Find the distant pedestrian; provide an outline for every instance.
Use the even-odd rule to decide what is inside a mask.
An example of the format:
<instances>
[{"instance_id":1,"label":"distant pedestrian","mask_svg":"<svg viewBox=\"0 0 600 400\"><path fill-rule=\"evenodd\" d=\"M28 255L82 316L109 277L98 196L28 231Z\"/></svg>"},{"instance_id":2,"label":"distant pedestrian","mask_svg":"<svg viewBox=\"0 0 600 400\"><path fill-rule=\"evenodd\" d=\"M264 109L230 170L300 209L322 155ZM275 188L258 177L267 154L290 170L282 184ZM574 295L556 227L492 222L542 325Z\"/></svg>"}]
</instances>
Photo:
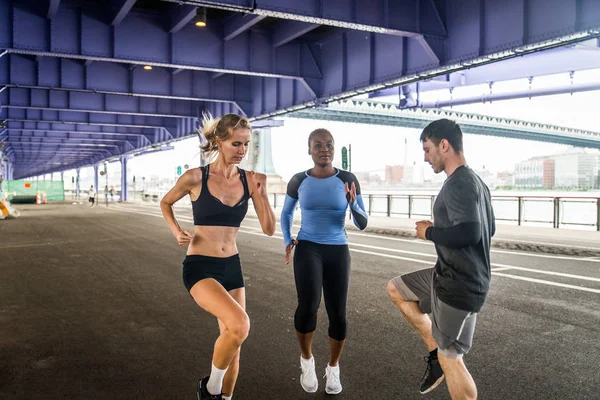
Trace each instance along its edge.
<instances>
[{"instance_id":1,"label":"distant pedestrian","mask_svg":"<svg viewBox=\"0 0 600 400\"><path fill-rule=\"evenodd\" d=\"M91 185L89 191L88 189L88 194L89 202L91 203L90 208L93 208L95 205L95 201L96 193L94 189L94 185Z\"/></svg>"},{"instance_id":2,"label":"distant pedestrian","mask_svg":"<svg viewBox=\"0 0 600 400\"><path fill-rule=\"evenodd\" d=\"M490 285L490 250L491 238L495 232L495 221L489 189L478 175L467 165L463 151L462 132L458 124L446 118L431 122L423 131L420 138L425 154L425 161L429 162L435 173L446 172L447 178L435 201L433 213L434 221L420 221L416 223L416 237L434 242L438 258L434 267L396 277L388 283L387 290L392 301L411 325L416 329L430 352L426 358L427 368L421 382L420 393L425 394L436 388L446 376L448 389L453 399L477 399L477 388L462 359L471 347L478 313L484 304Z\"/></svg>"}]
</instances>

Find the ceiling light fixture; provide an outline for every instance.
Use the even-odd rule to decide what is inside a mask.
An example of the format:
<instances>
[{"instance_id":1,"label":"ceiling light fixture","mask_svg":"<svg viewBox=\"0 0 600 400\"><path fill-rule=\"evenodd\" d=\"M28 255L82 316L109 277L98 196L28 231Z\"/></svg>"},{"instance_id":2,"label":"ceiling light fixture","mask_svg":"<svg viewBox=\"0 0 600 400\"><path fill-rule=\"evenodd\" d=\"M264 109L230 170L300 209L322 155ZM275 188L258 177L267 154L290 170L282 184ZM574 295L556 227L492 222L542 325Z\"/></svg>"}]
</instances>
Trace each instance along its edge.
<instances>
[{"instance_id":1,"label":"ceiling light fixture","mask_svg":"<svg viewBox=\"0 0 600 400\"><path fill-rule=\"evenodd\" d=\"M200 27L202 28L207 26L206 9L207 8L203 7L197 9L196 17L194 21L195 21L195 26Z\"/></svg>"}]
</instances>

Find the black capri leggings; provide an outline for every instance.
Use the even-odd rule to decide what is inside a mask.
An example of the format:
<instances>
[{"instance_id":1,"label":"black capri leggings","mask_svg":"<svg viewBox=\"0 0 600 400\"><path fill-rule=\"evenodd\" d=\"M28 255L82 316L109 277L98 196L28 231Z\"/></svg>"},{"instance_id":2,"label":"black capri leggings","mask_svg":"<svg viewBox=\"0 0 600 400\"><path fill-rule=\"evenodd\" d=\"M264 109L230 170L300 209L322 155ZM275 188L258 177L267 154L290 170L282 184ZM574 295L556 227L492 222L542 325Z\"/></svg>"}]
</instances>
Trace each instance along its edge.
<instances>
[{"instance_id":1,"label":"black capri leggings","mask_svg":"<svg viewBox=\"0 0 600 400\"><path fill-rule=\"evenodd\" d=\"M298 305L294 317L295 329L303 334L315 331L317 322L317 313L321 299L321 291L323 291L329 322L329 337L338 340L345 340L347 333L347 318L346 309L348 293L351 260L348 245L326 245L302 240L297 243L294 255L294 272L298 301Z\"/></svg>"}]
</instances>

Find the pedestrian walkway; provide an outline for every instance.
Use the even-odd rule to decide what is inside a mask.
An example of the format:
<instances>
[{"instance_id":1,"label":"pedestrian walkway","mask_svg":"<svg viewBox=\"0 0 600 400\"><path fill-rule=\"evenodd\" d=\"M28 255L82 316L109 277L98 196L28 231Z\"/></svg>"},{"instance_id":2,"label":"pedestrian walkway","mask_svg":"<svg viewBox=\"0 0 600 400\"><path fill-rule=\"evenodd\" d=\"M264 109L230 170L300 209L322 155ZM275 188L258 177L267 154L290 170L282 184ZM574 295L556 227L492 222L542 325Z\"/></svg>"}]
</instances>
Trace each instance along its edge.
<instances>
[{"instance_id":1,"label":"pedestrian walkway","mask_svg":"<svg viewBox=\"0 0 600 400\"><path fill-rule=\"evenodd\" d=\"M600 232L560 228L550 228L526 226L519 226L502 223L497 223L496 233L492 240L493 247L518 250L592 257L600 257ZM367 231L375 233L398 236L415 237L415 224L419 219L394 218L374 216L370 216ZM347 229L355 229L352 222L347 220Z\"/></svg>"},{"instance_id":2,"label":"pedestrian walkway","mask_svg":"<svg viewBox=\"0 0 600 400\"><path fill-rule=\"evenodd\" d=\"M496 233L492 240L492 246L498 248L555 254L572 255L586 257L600 257L600 232L595 231L560 228L550 228L527 226L519 226L498 222ZM419 219L400 218L380 216L370 216L366 232L387 235L405 237L415 237L415 224ZM175 209L191 213L191 205L178 205ZM351 220L346 219L346 230L356 230ZM295 214L295 223L300 224L301 217L299 208ZM139 202L150 207L158 207L158 203ZM253 207L249 207L249 215L256 217ZM278 221L282 208L278 208L275 212Z\"/></svg>"}]
</instances>

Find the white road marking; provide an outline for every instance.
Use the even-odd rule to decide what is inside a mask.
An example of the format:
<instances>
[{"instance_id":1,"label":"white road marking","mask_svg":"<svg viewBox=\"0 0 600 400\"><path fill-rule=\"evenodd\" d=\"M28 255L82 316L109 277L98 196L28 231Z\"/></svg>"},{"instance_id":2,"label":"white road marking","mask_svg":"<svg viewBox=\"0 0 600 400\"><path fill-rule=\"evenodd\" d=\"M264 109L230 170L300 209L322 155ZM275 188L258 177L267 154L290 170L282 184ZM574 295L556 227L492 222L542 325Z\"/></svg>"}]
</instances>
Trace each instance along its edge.
<instances>
[{"instance_id":1,"label":"white road marking","mask_svg":"<svg viewBox=\"0 0 600 400\"><path fill-rule=\"evenodd\" d=\"M491 265L498 268L492 268L492 273L496 276L559 287L594 293L600 293L600 289L596 289L532 278L497 272L511 269L563 277L577 279L600 282L599 278L541 270L509 265L504 264L492 263ZM353 243L349 243L350 251L354 252L382 257L395 259L423 264L432 265L432 261L423 260L414 258L397 256L395 255L355 249L354 246L399 253L429 257L438 257L435 255L376 246ZM112 208L112 210L146 215L162 218L162 214L149 213L141 211L126 209L130 207L121 207L117 206ZM259 228L242 226L238 232L265 237L270 237L263 234ZM178 219L186 222L193 223L193 218L179 215ZM270 238L282 240L282 231L276 231L277 235L271 236ZM382 236L369 235L365 234L360 236L372 236L378 238ZM590 261L583 259L575 259L578 261Z\"/></svg>"}]
</instances>

